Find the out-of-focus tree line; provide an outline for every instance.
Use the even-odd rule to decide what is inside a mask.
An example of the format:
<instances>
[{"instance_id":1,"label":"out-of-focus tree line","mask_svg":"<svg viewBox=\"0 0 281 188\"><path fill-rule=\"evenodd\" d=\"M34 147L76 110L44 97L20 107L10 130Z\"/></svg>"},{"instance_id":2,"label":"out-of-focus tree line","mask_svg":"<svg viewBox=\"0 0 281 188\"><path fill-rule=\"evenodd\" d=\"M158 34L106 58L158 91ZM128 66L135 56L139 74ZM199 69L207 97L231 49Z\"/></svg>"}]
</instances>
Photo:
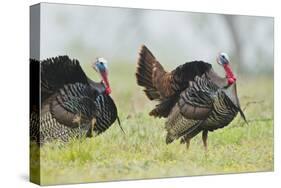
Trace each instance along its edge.
<instances>
[{"instance_id":1,"label":"out-of-focus tree line","mask_svg":"<svg viewBox=\"0 0 281 188\"><path fill-rule=\"evenodd\" d=\"M142 44L146 44L163 64L167 64L172 67L193 60L203 60L211 63L215 66L215 62L217 54L222 51L228 53L232 61L233 66L236 72L248 74L270 74L273 72L274 50L274 44L273 31L274 23L273 18L266 17L244 16L238 16L214 14L151 10L120 8L110 8L90 6L83 6L52 4L43 4L41 11L42 22L41 25L41 58L65 54L78 59L86 63L98 56L104 57L113 63L116 62L135 63L139 46Z\"/></svg>"}]
</instances>

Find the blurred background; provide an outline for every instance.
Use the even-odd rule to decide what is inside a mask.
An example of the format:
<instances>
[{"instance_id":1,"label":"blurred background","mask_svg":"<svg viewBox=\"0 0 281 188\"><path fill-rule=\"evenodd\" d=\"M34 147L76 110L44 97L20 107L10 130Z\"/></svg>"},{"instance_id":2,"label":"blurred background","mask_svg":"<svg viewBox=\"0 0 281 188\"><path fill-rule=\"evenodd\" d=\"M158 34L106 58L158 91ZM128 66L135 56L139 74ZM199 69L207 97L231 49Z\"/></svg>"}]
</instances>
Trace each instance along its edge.
<instances>
[{"instance_id":1,"label":"blurred background","mask_svg":"<svg viewBox=\"0 0 281 188\"><path fill-rule=\"evenodd\" d=\"M41 59L53 56L62 55L66 54L73 58L79 59L81 63L89 63L97 57L104 57L112 64L123 62L132 64L136 63L138 50L141 44L146 44L163 65L173 68L188 61L197 60L203 60L213 64L218 72L222 71L215 62L218 52L225 52L229 54L235 73L250 75L263 74L272 75L273 71L274 40L273 36L274 22L273 18L268 17L248 16L238 16L214 14L170 11L135 9L88 6L53 4L49 4L43 3L41 9Z\"/></svg>"}]
</instances>

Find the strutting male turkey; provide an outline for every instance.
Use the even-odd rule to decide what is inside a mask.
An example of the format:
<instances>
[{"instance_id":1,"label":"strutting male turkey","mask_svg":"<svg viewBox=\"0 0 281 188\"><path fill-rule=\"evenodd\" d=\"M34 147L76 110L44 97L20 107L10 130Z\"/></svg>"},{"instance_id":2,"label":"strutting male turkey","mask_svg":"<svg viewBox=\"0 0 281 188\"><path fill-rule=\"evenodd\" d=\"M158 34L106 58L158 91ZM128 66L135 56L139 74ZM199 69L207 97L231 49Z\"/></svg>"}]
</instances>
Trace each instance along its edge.
<instances>
[{"instance_id":1,"label":"strutting male turkey","mask_svg":"<svg viewBox=\"0 0 281 188\"><path fill-rule=\"evenodd\" d=\"M117 109L113 100L110 96L111 90L108 79L108 71L106 59L99 58L93 63L92 67L101 75L102 81L100 82L95 82L88 78L82 69L78 60L69 58L68 56L59 56L57 57L49 58L40 62L32 58L31 63L40 63L41 77L41 105L40 120L38 114L31 114L31 123L30 132L31 140L33 140L40 144L45 143L44 142L58 139L63 141L67 141L71 138L86 136L92 138L93 134L97 135L107 130L115 121L117 119L120 127L119 119L117 113Z\"/></svg>"},{"instance_id":2,"label":"strutting male turkey","mask_svg":"<svg viewBox=\"0 0 281 188\"><path fill-rule=\"evenodd\" d=\"M157 60L147 47L143 45L140 50L136 74L137 84L144 87L144 92L150 100L160 101L148 115L161 118L162 117L167 118L165 126L167 131L166 142L168 144L181 137L181 143L186 143L187 148L189 148L190 140L199 133L202 132L202 138L205 149L207 149L207 139L208 131L212 131L227 126L235 117L239 111L245 121L245 117L240 107L239 100L237 96L236 85L236 79L229 65L229 56L225 53L220 53L216 60L224 68L226 76L222 77L218 76L214 71L211 64L201 61L192 61L179 66L171 72L166 72L162 66Z\"/></svg>"}]
</instances>

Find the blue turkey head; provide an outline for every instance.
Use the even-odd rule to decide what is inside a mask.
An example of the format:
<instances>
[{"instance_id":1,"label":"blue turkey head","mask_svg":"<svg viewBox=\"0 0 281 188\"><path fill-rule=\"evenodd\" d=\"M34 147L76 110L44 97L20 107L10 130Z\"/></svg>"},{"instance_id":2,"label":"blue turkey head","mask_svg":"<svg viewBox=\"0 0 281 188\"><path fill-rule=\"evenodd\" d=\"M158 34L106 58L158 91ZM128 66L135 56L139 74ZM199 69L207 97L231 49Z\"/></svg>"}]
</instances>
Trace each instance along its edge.
<instances>
[{"instance_id":1,"label":"blue turkey head","mask_svg":"<svg viewBox=\"0 0 281 188\"><path fill-rule=\"evenodd\" d=\"M223 69L224 67L227 83L229 85L225 86L228 87L234 83L236 82L236 77L233 72L230 66L230 62L229 57L226 53L219 53L218 57L217 58L217 63L223 66Z\"/></svg>"},{"instance_id":2,"label":"blue turkey head","mask_svg":"<svg viewBox=\"0 0 281 188\"><path fill-rule=\"evenodd\" d=\"M107 64L107 60L101 57L99 58L97 58L96 61L93 66L96 71L101 74L104 73L106 73L108 70Z\"/></svg>"},{"instance_id":3,"label":"blue turkey head","mask_svg":"<svg viewBox=\"0 0 281 188\"><path fill-rule=\"evenodd\" d=\"M221 54L220 52L217 58L217 60L218 64L222 65L229 64L229 60L230 62L228 54L223 52Z\"/></svg>"},{"instance_id":4,"label":"blue turkey head","mask_svg":"<svg viewBox=\"0 0 281 188\"><path fill-rule=\"evenodd\" d=\"M111 92L111 90L108 78L108 73L107 60L105 60L105 59L101 57L96 59L96 62L94 62L93 67L101 76L102 80L103 85L104 83L105 88L105 92L106 94L110 94Z\"/></svg>"}]
</instances>

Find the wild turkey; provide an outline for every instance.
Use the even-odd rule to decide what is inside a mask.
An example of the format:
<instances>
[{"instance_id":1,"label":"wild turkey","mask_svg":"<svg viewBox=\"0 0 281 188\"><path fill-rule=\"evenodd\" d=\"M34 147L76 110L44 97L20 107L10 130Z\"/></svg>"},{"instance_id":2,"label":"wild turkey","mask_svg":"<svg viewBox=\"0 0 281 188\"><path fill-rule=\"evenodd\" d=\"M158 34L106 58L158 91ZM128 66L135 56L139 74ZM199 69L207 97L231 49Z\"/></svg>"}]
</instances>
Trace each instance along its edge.
<instances>
[{"instance_id":1,"label":"wild turkey","mask_svg":"<svg viewBox=\"0 0 281 188\"><path fill-rule=\"evenodd\" d=\"M119 119L117 113L117 109L114 102L110 96L111 91L108 79L108 72L106 59L98 58L94 64L93 62L93 68L102 76L102 81L99 83L93 81L86 76L81 67L78 60L72 60L67 56L58 56L41 61L41 101L40 124L38 118L38 113L31 114L31 122L30 133L31 139L41 144L47 141L58 139L63 141L67 141L71 138L85 136L92 137L94 132L97 135L107 130L115 121L117 119L120 126ZM40 63L35 60L30 60L34 63Z\"/></svg>"},{"instance_id":2,"label":"wild turkey","mask_svg":"<svg viewBox=\"0 0 281 188\"><path fill-rule=\"evenodd\" d=\"M226 74L224 78L217 75L214 71L211 64L201 61L192 61L179 66L171 72L166 72L162 66L148 49L144 44L140 50L136 74L137 84L144 87L144 92L150 100L160 101L148 115L161 118L162 117L167 118L165 125L167 131L166 142L168 144L181 137L181 143L186 143L187 148L189 148L190 140L199 133L202 132L202 137L205 149L207 149L207 139L208 131L213 131L228 125L235 117L239 111L245 121L245 117L241 109L237 95L236 88L236 79L229 65L229 59L226 53L220 53L216 61L223 66Z\"/></svg>"}]
</instances>

